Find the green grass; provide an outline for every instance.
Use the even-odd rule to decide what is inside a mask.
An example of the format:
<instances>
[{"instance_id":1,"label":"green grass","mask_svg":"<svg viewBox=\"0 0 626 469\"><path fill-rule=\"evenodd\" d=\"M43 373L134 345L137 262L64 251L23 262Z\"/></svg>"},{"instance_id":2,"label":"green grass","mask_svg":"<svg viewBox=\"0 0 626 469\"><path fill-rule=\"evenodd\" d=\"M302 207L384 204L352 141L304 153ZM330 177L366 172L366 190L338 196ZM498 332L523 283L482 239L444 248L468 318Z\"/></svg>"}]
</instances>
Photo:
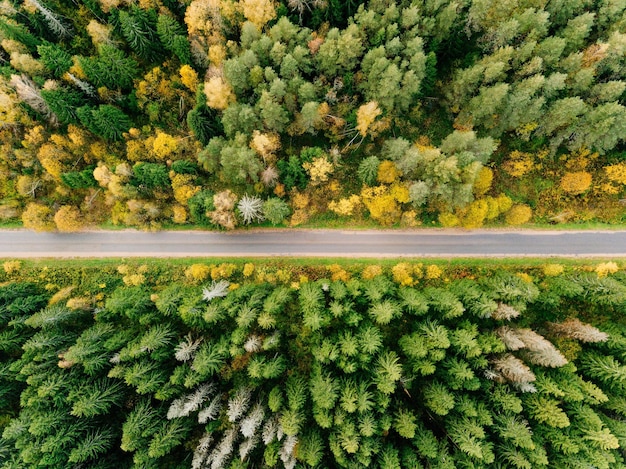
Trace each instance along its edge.
<instances>
[{"instance_id":1,"label":"green grass","mask_svg":"<svg viewBox=\"0 0 626 469\"><path fill-rule=\"evenodd\" d=\"M290 266L295 267L306 267L323 266L338 264L345 268L357 269L370 265L378 265L389 268L401 262L432 264L444 267L458 267L496 269L502 267L529 268L537 267L549 263L557 263L571 267L588 265L615 259L606 259L596 258L592 260L575 258L454 258L450 259L432 258L387 258L383 259L363 258L273 258L231 258L227 257L211 258L198 257L194 258L149 258L116 258L54 259L48 258L20 260L22 264L22 269L61 268L98 268L115 267L121 264L136 266L147 264L154 268L185 267L198 263L211 264L215 265L225 263L233 264L239 267L251 262L258 266L265 266L279 268ZM0 264L13 258L2 258Z\"/></svg>"}]
</instances>

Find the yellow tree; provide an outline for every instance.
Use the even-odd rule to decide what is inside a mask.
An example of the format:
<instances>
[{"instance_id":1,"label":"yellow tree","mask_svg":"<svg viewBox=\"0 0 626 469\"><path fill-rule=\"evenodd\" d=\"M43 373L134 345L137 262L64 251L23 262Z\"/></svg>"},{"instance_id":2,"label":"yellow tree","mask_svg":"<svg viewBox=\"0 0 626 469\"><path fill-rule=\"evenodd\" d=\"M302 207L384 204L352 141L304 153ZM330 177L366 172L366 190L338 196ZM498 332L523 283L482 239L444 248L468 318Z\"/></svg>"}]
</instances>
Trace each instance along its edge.
<instances>
[{"instance_id":1,"label":"yellow tree","mask_svg":"<svg viewBox=\"0 0 626 469\"><path fill-rule=\"evenodd\" d=\"M381 111L376 101L371 101L359 107L357 111L357 125L356 127L362 137L365 137L375 121L377 117L381 115Z\"/></svg>"},{"instance_id":2,"label":"yellow tree","mask_svg":"<svg viewBox=\"0 0 626 469\"><path fill-rule=\"evenodd\" d=\"M48 207L42 204L36 203L29 203L22 214L22 221L25 228L37 231L52 231L55 227L53 220L52 210Z\"/></svg>"},{"instance_id":3,"label":"yellow tree","mask_svg":"<svg viewBox=\"0 0 626 469\"><path fill-rule=\"evenodd\" d=\"M207 106L219 110L223 110L227 108L229 104L235 100L235 97L229 84L224 81L222 77L214 76L204 83L204 90L207 101Z\"/></svg>"},{"instance_id":4,"label":"yellow tree","mask_svg":"<svg viewBox=\"0 0 626 469\"><path fill-rule=\"evenodd\" d=\"M262 29L265 24L276 17L276 11L274 2L271 0L241 0L240 5L243 14L246 19L255 25L258 29Z\"/></svg>"},{"instance_id":5,"label":"yellow tree","mask_svg":"<svg viewBox=\"0 0 626 469\"><path fill-rule=\"evenodd\" d=\"M78 208L68 205L64 205L54 214L54 221L58 230L64 232L72 232L79 231L83 225L82 217Z\"/></svg>"}]
</instances>

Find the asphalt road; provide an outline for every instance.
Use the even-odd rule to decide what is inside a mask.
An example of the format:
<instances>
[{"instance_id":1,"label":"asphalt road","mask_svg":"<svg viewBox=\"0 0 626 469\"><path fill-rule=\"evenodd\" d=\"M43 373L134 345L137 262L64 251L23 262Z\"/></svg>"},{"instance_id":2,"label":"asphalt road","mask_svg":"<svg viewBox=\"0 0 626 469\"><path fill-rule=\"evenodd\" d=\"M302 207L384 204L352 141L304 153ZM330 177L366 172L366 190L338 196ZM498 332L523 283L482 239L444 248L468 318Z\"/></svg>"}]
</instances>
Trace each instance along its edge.
<instances>
[{"instance_id":1,"label":"asphalt road","mask_svg":"<svg viewBox=\"0 0 626 469\"><path fill-rule=\"evenodd\" d=\"M258 230L231 232L169 231L153 233L132 230L116 231L94 231L78 233L37 233L21 230L0 230L0 258L75 257L207 257L224 256L247 257L444 257L595 257L626 257L626 231L567 231L419 230L386 231L306 230Z\"/></svg>"}]
</instances>

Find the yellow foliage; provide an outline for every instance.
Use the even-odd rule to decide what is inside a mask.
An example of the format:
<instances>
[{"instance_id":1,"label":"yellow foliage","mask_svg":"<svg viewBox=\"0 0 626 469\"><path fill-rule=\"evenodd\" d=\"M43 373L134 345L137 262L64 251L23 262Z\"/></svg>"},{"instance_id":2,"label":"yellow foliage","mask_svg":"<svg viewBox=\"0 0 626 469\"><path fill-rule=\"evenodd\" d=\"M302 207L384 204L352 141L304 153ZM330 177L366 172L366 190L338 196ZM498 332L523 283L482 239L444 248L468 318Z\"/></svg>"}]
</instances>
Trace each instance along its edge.
<instances>
[{"instance_id":1,"label":"yellow foliage","mask_svg":"<svg viewBox=\"0 0 626 469\"><path fill-rule=\"evenodd\" d=\"M483 166L480 170L476 179L474 183L473 190L475 196L480 197L487 193L491 187L493 180L493 171L489 167Z\"/></svg>"},{"instance_id":2,"label":"yellow foliage","mask_svg":"<svg viewBox=\"0 0 626 469\"><path fill-rule=\"evenodd\" d=\"M155 155L160 159L164 160L171 156L177 149L178 139L166 133L157 130L157 134L153 142L152 146L152 150Z\"/></svg>"},{"instance_id":3,"label":"yellow foliage","mask_svg":"<svg viewBox=\"0 0 626 469\"><path fill-rule=\"evenodd\" d=\"M91 38L92 42L96 46L103 44L111 44L111 35L112 27L98 22L98 21L92 19L86 26L86 31Z\"/></svg>"},{"instance_id":4,"label":"yellow foliage","mask_svg":"<svg viewBox=\"0 0 626 469\"><path fill-rule=\"evenodd\" d=\"M513 203L512 199L504 194L500 194L495 200L497 204L498 210L498 215L495 216L497 216L510 210L513 205ZM488 219L491 214L491 211L488 215Z\"/></svg>"},{"instance_id":5,"label":"yellow foliage","mask_svg":"<svg viewBox=\"0 0 626 469\"><path fill-rule=\"evenodd\" d=\"M84 130L78 127L73 124L69 124L67 129L68 137L72 144L73 150L77 150L82 147L87 143L87 139L89 138L86 134Z\"/></svg>"},{"instance_id":6,"label":"yellow foliage","mask_svg":"<svg viewBox=\"0 0 626 469\"><path fill-rule=\"evenodd\" d=\"M193 264L185 270L185 276L190 282L197 283L201 282L207 279L211 272L211 268L204 264Z\"/></svg>"},{"instance_id":7,"label":"yellow foliage","mask_svg":"<svg viewBox=\"0 0 626 469\"><path fill-rule=\"evenodd\" d=\"M292 205L294 209L299 210L306 209L310 202L310 198L308 194L296 191L294 191L291 198Z\"/></svg>"},{"instance_id":8,"label":"yellow foliage","mask_svg":"<svg viewBox=\"0 0 626 469\"><path fill-rule=\"evenodd\" d=\"M274 133L262 133L255 129L249 146L260 156L266 161L272 158L275 152L279 150L281 145L279 135Z\"/></svg>"},{"instance_id":9,"label":"yellow foliage","mask_svg":"<svg viewBox=\"0 0 626 469\"><path fill-rule=\"evenodd\" d=\"M524 176L535 168L532 155L515 150L516 151L511 152L507 160L502 164L502 169L511 176L515 178Z\"/></svg>"},{"instance_id":10,"label":"yellow foliage","mask_svg":"<svg viewBox=\"0 0 626 469\"><path fill-rule=\"evenodd\" d=\"M276 10L274 2L271 0L240 0L239 4L242 10L244 17L260 29L271 20L276 17Z\"/></svg>"},{"instance_id":11,"label":"yellow foliage","mask_svg":"<svg viewBox=\"0 0 626 469\"><path fill-rule=\"evenodd\" d=\"M329 176L334 170L332 163L324 156L313 158L312 162L306 162L301 166L306 170L310 177L310 181L313 186L318 185L328 180Z\"/></svg>"},{"instance_id":12,"label":"yellow foliage","mask_svg":"<svg viewBox=\"0 0 626 469\"><path fill-rule=\"evenodd\" d=\"M305 209L295 209L291 217L289 223L291 227L300 225L308 220L310 216L307 210Z\"/></svg>"},{"instance_id":13,"label":"yellow foliage","mask_svg":"<svg viewBox=\"0 0 626 469\"><path fill-rule=\"evenodd\" d=\"M10 54L10 63L13 68L19 71L26 73L30 75L41 75L45 72L45 68L42 63L37 60L31 55L27 53L14 52Z\"/></svg>"},{"instance_id":14,"label":"yellow foliage","mask_svg":"<svg viewBox=\"0 0 626 469\"><path fill-rule=\"evenodd\" d=\"M214 44L209 47L208 57L212 65L219 67L226 58L227 56L227 52L225 48L222 44Z\"/></svg>"},{"instance_id":15,"label":"yellow foliage","mask_svg":"<svg viewBox=\"0 0 626 469\"><path fill-rule=\"evenodd\" d=\"M400 223L402 227L414 227L420 225L421 221L417 219L418 213L414 210L403 211L401 218Z\"/></svg>"},{"instance_id":16,"label":"yellow foliage","mask_svg":"<svg viewBox=\"0 0 626 469\"><path fill-rule=\"evenodd\" d=\"M64 232L72 232L79 231L83 225L81 213L77 207L66 205L64 205L54 214L54 221L58 230Z\"/></svg>"},{"instance_id":17,"label":"yellow foliage","mask_svg":"<svg viewBox=\"0 0 626 469\"><path fill-rule=\"evenodd\" d=\"M565 173L560 182L560 186L563 191L569 194L575 195L580 194L588 190L592 182L592 176L589 172L583 171L576 172L569 172Z\"/></svg>"},{"instance_id":18,"label":"yellow foliage","mask_svg":"<svg viewBox=\"0 0 626 469\"><path fill-rule=\"evenodd\" d=\"M48 304L49 305L53 305L58 303L62 300L68 298L71 293L74 289L76 287L72 286L68 286L68 287L63 288L58 291L49 299Z\"/></svg>"},{"instance_id":19,"label":"yellow foliage","mask_svg":"<svg viewBox=\"0 0 626 469\"><path fill-rule=\"evenodd\" d=\"M483 199L479 199L474 201L468 206L462 219L461 223L464 228L478 228L482 226L488 214L489 210L489 206L488 202Z\"/></svg>"},{"instance_id":20,"label":"yellow foliage","mask_svg":"<svg viewBox=\"0 0 626 469\"><path fill-rule=\"evenodd\" d=\"M190 90L195 93L197 89L199 82L198 74L191 66L187 65L183 65L179 71L180 76L182 84Z\"/></svg>"},{"instance_id":21,"label":"yellow foliage","mask_svg":"<svg viewBox=\"0 0 626 469\"><path fill-rule=\"evenodd\" d=\"M383 225L391 225L397 222L401 216L401 210L393 196L390 194L385 194L371 199L365 200L365 204L369 211L372 218Z\"/></svg>"},{"instance_id":22,"label":"yellow foliage","mask_svg":"<svg viewBox=\"0 0 626 469\"><path fill-rule=\"evenodd\" d=\"M531 220L532 216L532 209L528 205L522 204L516 204L506 213L505 220L508 225L521 225L526 223Z\"/></svg>"},{"instance_id":23,"label":"yellow foliage","mask_svg":"<svg viewBox=\"0 0 626 469\"><path fill-rule=\"evenodd\" d=\"M178 224L182 224L186 223L188 215L187 210L184 206L177 204L173 206L173 214L172 218L173 222Z\"/></svg>"},{"instance_id":24,"label":"yellow foliage","mask_svg":"<svg viewBox=\"0 0 626 469\"><path fill-rule=\"evenodd\" d=\"M329 203L328 208L335 213L342 216L349 216L353 215L355 209L357 209L361 204L361 198L357 195L352 195L347 198L343 198L337 201L333 201Z\"/></svg>"},{"instance_id":25,"label":"yellow foliage","mask_svg":"<svg viewBox=\"0 0 626 469\"><path fill-rule=\"evenodd\" d=\"M235 99L232 89L229 84L225 83L221 77L216 76L209 79L204 85L204 90L207 101L207 106L219 110L223 110L227 108L230 102L234 101Z\"/></svg>"},{"instance_id":26,"label":"yellow foliage","mask_svg":"<svg viewBox=\"0 0 626 469\"><path fill-rule=\"evenodd\" d=\"M95 142L90 145L90 152L94 159L100 161L106 159L109 154L106 146L101 142Z\"/></svg>"},{"instance_id":27,"label":"yellow foliage","mask_svg":"<svg viewBox=\"0 0 626 469\"><path fill-rule=\"evenodd\" d=\"M189 199L195 195L196 193L200 191L201 187L193 185L194 176L189 174L170 173L171 182L174 194L174 198L182 205L186 205Z\"/></svg>"},{"instance_id":28,"label":"yellow foliage","mask_svg":"<svg viewBox=\"0 0 626 469\"><path fill-rule=\"evenodd\" d=\"M382 275L383 271L381 266L379 265L368 265L368 266L364 268L361 274L361 278L366 280L370 280L381 275Z\"/></svg>"},{"instance_id":29,"label":"yellow foliage","mask_svg":"<svg viewBox=\"0 0 626 469\"><path fill-rule=\"evenodd\" d=\"M438 219L442 226L446 228L454 227L459 225L460 224L460 220L459 219L455 214L451 213L443 213L439 214Z\"/></svg>"},{"instance_id":30,"label":"yellow foliage","mask_svg":"<svg viewBox=\"0 0 626 469\"><path fill-rule=\"evenodd\" d=\"M106 187L109 183L113 174L106 165L102 164L96 167L93 172L94 179L98 182L101 187Z\"/></svg>"},{"instance_id":31,"label":"yellow foliage","mask_svg":"<svg viewBox=\"0 0 626 469\"><path fill-rule=\"evenodd\" d=\"M122 264L117 267L117 272L123 275L125 275L129 274L130 270L128 265L126 264Z\"/></svg>"},{"instance_id":32,"label":"yellow foliage","mask_svg":"<svg viewBox=\"0 0 626 469\"><path fill-rule=\"evenodd\" d=\"M377 177L377 181L384 184L391 184L397 180L400 175L400 171L398 170L396 165L392 161L386 160L380 163L378 167Z\"/></svg>"},{"instance_id":33,"label":"yellow foliage","mask_svg":"<svg viewBox=\"0 0 626 469\"><path fill-rule=\"evenodd\" d=\"M227 189L218 193L214 194L213 200L216 211L230 211L234 209L235 203L237 199L236 195L231 191Z\"/></svg>"},{"instance_id":34,"label":"yellow foliage","mask_svg":"<svg viewBox=\"0 0 626 469\"><path fill-rule=\"evenodd\" d=\"M109 13L110 9L114 9L118 7L122 2L122 0L99 0L99 2L104 13Z\"/></svg>"},{"instance_id":35,"label":"yellow foliage","mask_svg":"<svg viewBox=\"0 0 626 469\"><path fill-rule=\"evenodd\" d=\"M145 281L145 276L141 274L137 273L138 274L133 274L125 276L122 279L123 283L128 286L137 286L142 285Z\"/></svg>"},{"instance_id":36,"label":"yellow foliage","mask_svg":"<svg viewBox=\"0 0 626 469\"><path fill-rule=\"evenodd\" d=\"M609 180L619 184L626 185L626 162L621 162L614 165L610 165L603 168Z\"/></svg>"},{"instance_id":37,"label":"yellow foliage","mask_svg":"<svg viewBox=\"0 0 626 469\"><path fill-rule=\"evenodd\" d=\"M395 198L391 194L388 186L381 185L374 187L364 187L361 192L362 201L369 211L372 218L384 225L390 225L398 221L401 216L401 210Z\"/></svg>"},{"instance_id":38,"label":"yellow foliage","mask_svg":"<svg viewBox=\"0 0 626 469\"><path fill-rule=\"evenodd\" d=\"M560 275L564 272L564 266L561 264L545 264L542 268L543 274L548 277L552 277Z\"/></svg>"},{"instance_id":39,"label":"yellow foliage","mask_svg":"<svg viewBox=\"0 0 626 469\"><path fill-rule=\"evenodd\" d=\"M45 142L46 138L46 133L44 127L40 125L37 125L29 130L22 141L22 146L29 149L33 149Z\"/></svg>"},{"instance_id":40,"label":"yellow foliage","mask_svg":"<svg viewBox=\"0 0 626 469\"><path fill-rule=\"evenodd\" d=\"M6 274L10 275L17 272L21 269L22 263L21 261L17 260L13 260L11 261L5 261L3 264L3 268Z\"/></svg>"},{"instance_id":41,"label":"yellow foliage","mask_svg":"<svg viewBox=\"0 0 626 469\"><path fill-rule=\"evenodd\" d=\"M410 202L409 191L405 184L397 183L390 186L390 194L397 202L402 203L406 203Z\"/></svg>"},{"instance_id":42,"label":"yellow foliage","mask_svg":"<svg viewBox=\"0 0 626 469\"><path fill-rule=\"evenodd\" d=\"M231 263L222 263L217 266L213 266L211 270L211 277L213 280L226 279L230 278L236 270L236 265Z\"/></svg>"},{"instance_id":43,"label":"yellow foliage","mask_svg":"<svg viewBox=\"0 0 626 469\"><path fill-rule=\"evenodd\" d=\"M600 277L605 277L609 274L612 274L618 272L619 268L615 262L604 262L606 263L601 263L596 266L595 271L600 279Z\"/></svg>"},{"instance_id":44,"label":"yellow foliage","mask_svg":"<svg viewBox=\"0 0 626 469\"><path fill-rule=\"evenodd\" d=\"M284 184L278 182L274 188L273 193L278 197L284 197L286 193Z\"/></svg>"},{"instance_id":45,"label":"yellow foliage","mask_svg":"<svg viewBox=\"0 0 626 469\"><path fill-rule=\"evenodd\" d=\"M383 114L382 113L376 101L372 101L360 106L357 112L357 124L356 129L358 130L362 137L366 136L369 129L379 115Z\"/></svg>"},{"instance_id":46,"label":"yellow foliage","mask_svg":"<svg viewBox=\"0 0 626 469\"><path fill-rule=\"evenodd\" d=\"M40 184L40 180L36 179L29 175L20 175L17 179L15 188L20 195L24 197L34 197L36 190Z\"/></svg>"},{"instance_id":47,"label":"yellow foliage","mask_svg":"<svg viewBox=\"0 0 626 469\"><path fill-rule=\"evenodd\" d=\"M331 281L338 281L347 282L350 277L349 273L345 270L338 264L330 264L327 268L330 273L331 271Z\"/></svg>"},{"instance_id":48,"label":"yellow foliage","mask_svg":"<svg viewBox=\"0 0 626 469\"><path fill-rule=\"evenodd\" d=\"M60 148L53 144L46 143L39 148L37 155L42 166L55 180L60 180L60 176L63 171L63 166L62 162L70 156Z\"/></svg>"},{"instance_id":49,"label":"yellow foliage","mask_svg":"<svg viewBox=\"0 0 626 469\"><path fill-rule=\"evenodd\" d=\"M402 286L413 286L416 282L412 275L413 273L413 268L406 262L396 264L391 268L394 282Z\"/></svg>"},{"instance_id":50,"label":"yellow foliage","mask_svg":"<svg viewBox=\"0 0 626 469\"><path fill-rule=\"evenodd\" d=\"M565 155L560 159L565 160L565 168L569 171L583 171L590 165L592 161L597 159L599 155L598 153L591 153L591 151L585 148L581 148L579 151L574 153L570 155Z\"/></svg>"},{"instance_id":51,"label":"yellow foliage","mask_svg":"<svg viewBox=\"0 0 626 469\"><path fill-rule=\"evenodd\" d=\"M247 278L248 277L249 277L253 274L255 269L255 265L252 263L247 263L244 265L243 272L243 276Z\"/></svg>"},{"instance_id":52,"label":"yellow foliage","mask_svg":"<svg viewBox=\"0 0 626 469\"><path fill-rule=\"evenodd\" d=\"M22 214L22 221L25 228L37 231L52 231L55 227L52 218L52 210L47 206L37 203L29 203Z\"/></svg>"},{"instance_id":53,"label":"yellow foliage","mask_svg":"<svg viewBox=\"0 0 626 469\"><path fill-rule=\"evenodd\" d=\"M90 298L86 297L76 297L68 299L66 303L67 307L73 310L80 310L87 311L92 308L93 302Z\"/></svg>"},{"instance_id":54,"label":"yellow foliage","mask_svg":"<svg viewBox=\"0 0 626 469\"><path fill-rule=\"evenodd\" d=\"M144 141L140 140L128 140L126 143L126 156L129 161L137 162L146 160L147 149Z\"/></svg>"},{"instance_id":55,"label":"yellow foliage","mask_svg":"<svg viewBox=\"0 0 626 469\"><path fill-rule=\"evenodd\" d=\"M432 264L433 265L429 265L426 267L425 278L428 279L438 279L442 276L443 272L441 268L436 265Z\"/></svg>"},{"instance_id":56,"label":"yellow foliage","mask_svg":"<svg viewBox=\"0 0 626 469\"><path fill-rule=\"evenodd\" d=\"M28 53L28 49L25 45L20 42L10 39L3 39L0 44L6 52L10 54L14 52L24 53Z\"/></svg>"},{"instance_id":57,"label":"yellow foliage","mask_svg":"<svg viewBox=\"0 0 626 469\"><path fill-rule=\"evenodd\" d=\"M531 284L533 283L533 278L528 274L524 272L519 272L515 274L516 276L526 283Z\"/></svg>"}]
</instances>

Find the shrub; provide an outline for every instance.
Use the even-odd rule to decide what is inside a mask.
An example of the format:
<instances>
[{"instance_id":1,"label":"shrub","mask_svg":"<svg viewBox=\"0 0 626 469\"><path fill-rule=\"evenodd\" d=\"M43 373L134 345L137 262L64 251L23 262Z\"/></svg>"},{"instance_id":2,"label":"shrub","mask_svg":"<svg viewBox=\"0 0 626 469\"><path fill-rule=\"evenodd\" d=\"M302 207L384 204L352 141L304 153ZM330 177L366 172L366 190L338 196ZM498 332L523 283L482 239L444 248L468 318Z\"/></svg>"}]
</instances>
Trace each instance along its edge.
<instances>
[{"instance_id":1,"label":"shrub","mask_svg":"<svg viewBox=\"0 0 626 469\"><path fill-rule=\"evenodd\" d=\"M542 269L544 275L550 277L557 276L561 275L564 271L564 266L560 264L545 264Z\"/></svg>"},{"instance_id":2,"label":"shrub","mask_svg":"<svg viewBox=\"0 0 626 469\"><path fill-rule=\"evenodd\" d=\"M83 226L81 214L77 207L65 205L58 210L54 216L54 221L58 230L62 232L72 232L79 231Z\"/></svg>"},{"instance_id":3,"label":"shrub","mask_svg":"<svg viewBox=\"0 0 626 469\"><path fill-rule=\"evenodd\" d=\"M185 270L185 277L190 281L194 283L199 283L207 279L210 275L211 271L210 267L204 264L194 264Z\"/></svg>"},{"instance_id":4,"label":"shrub","mask_svg":"<svg viewBox=\"0 0 626 469\"><path fill-rule=\"evenodd\" d=\"M378 169L380 164L380 160L375 156L369 156L360 162L357 172L358 176L363 184L369 185L373 185L376 181L378 173Z\"/></svg>"},{"instance_id":5,"label":"shrub","mask_svg":"<svg viewBox=\"0 0 626 469\"><path fill-rule=\"evenodd\" d=\"M377 182L385 184L391 184L397 180L400 175L400 173L395 163L391 161L385 160L379 164L377 171Z\"/></svg>"},{"instance_id":6,"label":"shrub","mask_svg":"<svg viewBox=\"0 0 626 469\"><path fill-rule=\"evenodd\" d=\"M454 227L460 225L460 220L455 214L447 212L449 213L443 213L439 214L438 219L442 226L446 228Z\"/></svg>"},{"instance_id":7,"label":"shrub","mask_svg":"<svg viewBox=\"0 0 626 469\"><path fill-rule=\"evenodd\" d=\"M488 167L482 167L479 172L477 177L474 183L473 191L475 196L478 197L482 196L488 192L491 187L493 180L493 171Z\"/></svg>"},{"instance_id":8,"label":"shrub","mask_svg":"<svg viewBox=\"0 0 626 469\"><path fill-rule=\"evenodd\" d=\"M512 152L503 164L502 169L511 176L515 178L522 177L534 169L533 155L517 151Z\"/></svg>"},{"instance_id":9,"label":"shrub","mask_svg":"<svg viewBox=\"0 0 626 469\"><path fill-rule=\"evenodd\" d=\"M592 181L592 176L589 172L583 171L576 172L568 172L561 178L560 185L561 189L568 194L575 195L581 194L587 191L591 185Z\"/></svg>"},{"instance_id":10,"label":"shrub","mask_svg":"<svg viewBox=\"0 0 626 469\"><path fill-rule=\"evenodd\" d=\"M608 274L612 274L618 272L619 268L615 262L604 262L606 263L601 263L596 266L595 271L597 273L598 277L606 277Z\"/></svg>"},{"instance_id":11,"label":"shrub","mask_svg":"<svg viewBox=\"0 0 626 469\"><path fill-rule=\"evenodd\" d=\"M25 228L37 231L50 231L54 230L55 226L53 219L52 209L42 204L36 203L29 203L22 214L22 221Z\"/></svg>"},{"instance_id":12,"label":"shrub","mask_svg":"<svg viewBox=\"0 0 626 469\"><path fill-rule=\"evenodd\" d=\"M290 210L289 206L286 202L279 198L275 197L271 197L263 203L262 209L265 219L269 221L274 225L278 225L282 223L286 217L290 214Z\"/></svg>"},{"instance_id":13,"label":"shrub","mask_svg":"<svg viewBox=\"0 0 626 469\"><path fill-rule=\"evenodd\" d=\"M515 204L506 214L505 220L507 224L512 226L524 224L531 220L532 216L532 209L528 205L522 204Z\"/></svg>"},{"instance_id":14,"label":"shrub","mask_svg":"<svg viewBox=\"0 0 626 469\"><path fill-rule=\"evenodd\" d=\"M368 265L368 266L364 268L360 277L366 280L370 280L381 275L382 275L383 271L381 266L377 265Z\"/></svg>"},{"instance_id":15,"label":"shrub","mask_svg":"<svg viewBox=\"0 0 626 469\"><path fill-rule=\"evenodd\" d=\"M3 268L6 274L10 275L17 272L21 269L22 263L22 262L18 260L14 260L12 261L5 261L3 264Z\"/></svg>"},{"instance_id":16,"label":"shrub","mask_svg":"<svg viewBox=\"0 0 626 469\"><path fill-rule=\"evenodd\" d=\"M337 201L331 201L328 206L328 209L337 214L341 216L352 216L355 210L357 210L361 204L361 199L358 195L354 194L349 197L341 199Z\"/></svg>"}]
</instances>

